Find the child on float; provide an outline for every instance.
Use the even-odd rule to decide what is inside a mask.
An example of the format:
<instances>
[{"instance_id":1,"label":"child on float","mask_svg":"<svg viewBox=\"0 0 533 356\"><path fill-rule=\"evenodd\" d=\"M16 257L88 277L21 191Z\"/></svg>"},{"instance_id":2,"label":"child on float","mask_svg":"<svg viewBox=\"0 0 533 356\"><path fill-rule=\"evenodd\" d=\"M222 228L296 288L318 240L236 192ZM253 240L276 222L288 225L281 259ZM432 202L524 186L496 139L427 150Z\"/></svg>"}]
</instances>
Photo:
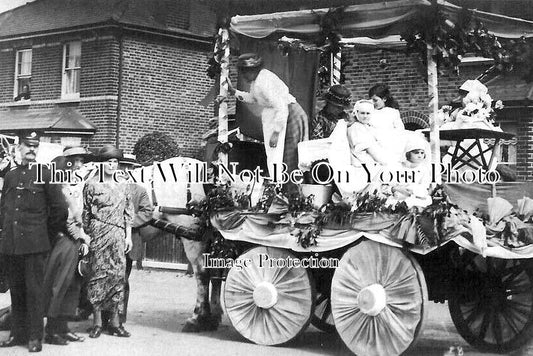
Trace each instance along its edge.
<instances>
[{"instance_id":1,"label":"child on float","mask_svg":"<svg viewBox=\"0 0 533 356\"><path fill-rule=\"evenodd\" d=\"M331 144L328 154L328 160L334 172L343 172L340 174L334 174L335 182L342 196L347 197L365 190L383 168L383 166L388 166L391 161L376 139L377 132L370 124L371 115L374 110L374 106L370 100L360 100L355 103L352 114L345 120L340 120L330 136ZM346 177L345 172L347 172L349 177L348 181L341 180L339 176Z\"/></svg>"},{"instance_id":2,"label":"child on float","mask_svg":"<svg viewBox=\"0 0 533 356\"><path fill-rule=\"evenodd\" d=\"M422 208L431 204L432 200L429 194L429 190L431 181L431 169L428 161L429 151L429 145L423 136L416 133L412 133L405 147L405 160L399 164L397 169L393 172L395 181L390 184L389 187L391 196L387 200L386 205L397 205L395 204L403 200L409 208L414 207L418 207Z\"/></svg>"},{"instance_id":3,"label":"child on float","mask_svg":"<svg viewBox=\"0 0 533 356\"><path fill-rule=\"evenodd\" d=\"M398 104L391 94L388 86L384 84L377 84L369 89L368 95L374 106L375 110L371 122L372 126L380 130L390 130L394 129L399 130L406 130L400 117L399 106Z\"/></svg>"},{"instance_id":4,"label":"child on float","mask_svg":"<svg viewBox=\"0 0 533 356\"><path fill-rule=\"evenodd\" d=\"M380 145L386 150L388 155L392 155L392 160L399 163L403 158L403 148L405 144L404 134L405 128L400 116L399 107L396 101L391 94L387 85L383 84L378 84L369 89L369 97L373 104L374 109L370 123L378 133L376 137Z\"/></svg>"}]
</instances>

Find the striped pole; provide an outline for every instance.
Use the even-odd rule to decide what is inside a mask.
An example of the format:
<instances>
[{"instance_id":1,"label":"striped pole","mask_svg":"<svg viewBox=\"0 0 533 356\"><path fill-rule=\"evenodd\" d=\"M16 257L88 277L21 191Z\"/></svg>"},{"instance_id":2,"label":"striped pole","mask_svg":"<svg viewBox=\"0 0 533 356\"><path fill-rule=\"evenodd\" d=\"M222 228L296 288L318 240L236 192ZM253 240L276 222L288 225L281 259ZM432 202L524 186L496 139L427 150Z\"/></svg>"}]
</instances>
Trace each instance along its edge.
<instances>
[{"instance_id":1,"label":"striped pole","mask_svg":"<svg viewBox=\"0 0 533 356\"><path fill-rule=\"evenodd\" d=\"M223 97L228 97L228 86L227 82L229 79L229 59L230 55L229 40L229 34L228 29L220 28L219 31L219 39L215 46L215 55L220 49L224 49L224 53L220 61L221 66L219 95ZM219 122L218 131L218 140L220 143L224 143L228 142L228 106L227 101L224 101L219 104L218 113Z\"/></svg>"},{"instance_id":2,"label":"striped pole","mask_svg":"<svg viewBox=\"0 0 533 356\"><path fill-rule=\"evenodd\" d=\"M331 85L332 85L340 84L341 78L341 51L339 48L339 51L335 53L331 53L330 61L331 65L330 76L330 81Z\"/></svg>"},{"instance_id":3,"label":"striped pole","mask_svg":"<svg viewBox=\"0 0 533 356\"><path fill-rule=\"evenodd\" d=\"M433 47L431 44L427 44L427 64L428 84L429 110L431 114L430 117L430 137L431 163L437 167L440 163L440 141L439 128L437 120L438 110L438 74L436 62L433 57ZM441 177L439 174L436 178L436 183L441 184Z\"/></svg>"}]
</instances>

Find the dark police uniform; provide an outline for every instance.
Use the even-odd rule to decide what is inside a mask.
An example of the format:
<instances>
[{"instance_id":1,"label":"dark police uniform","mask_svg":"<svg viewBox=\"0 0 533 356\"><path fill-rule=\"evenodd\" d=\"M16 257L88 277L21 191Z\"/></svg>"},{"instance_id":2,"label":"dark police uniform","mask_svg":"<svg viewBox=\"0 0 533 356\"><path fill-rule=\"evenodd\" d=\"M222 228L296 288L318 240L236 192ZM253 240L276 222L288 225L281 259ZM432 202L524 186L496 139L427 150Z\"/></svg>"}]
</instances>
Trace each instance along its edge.
<instances>
[{"instance_id":1,"label":"dark police uniform","mask_svg":"<svg viewBox=\"0 0 533 356\"><path fill-rule=\"evenodd\" d=\"M58 232L66 232L66 222L68 215L68 207L59 184L49 184L50 172L45 165L42 170L44 184L36 184L38 167L34 165L31 169L27 166L19 166L6 174L0 202L0 225L2 229L0 241L0 251L6 262L12 305L12 323L11 336L21 341L42 339L44 310L43 301L43 283L46 258L52 243Z\"/></svg>"}]
</instances>

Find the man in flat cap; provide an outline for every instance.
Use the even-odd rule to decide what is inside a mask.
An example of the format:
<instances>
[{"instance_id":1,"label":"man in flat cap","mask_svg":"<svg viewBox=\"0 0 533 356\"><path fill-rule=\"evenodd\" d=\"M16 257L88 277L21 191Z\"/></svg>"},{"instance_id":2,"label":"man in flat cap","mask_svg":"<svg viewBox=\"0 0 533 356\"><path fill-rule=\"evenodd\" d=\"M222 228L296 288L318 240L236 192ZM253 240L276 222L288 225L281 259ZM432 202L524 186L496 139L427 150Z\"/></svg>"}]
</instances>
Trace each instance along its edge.
<instances>
[{"instance_id":1,"label":"man in flat cap","mask_svg":"<svg viewBox=\"0 0 533 356\"><path fill-rule=\"evenodd\" d=\"M34 164L39 147L39 135L35 132L23 132L19 137L18 148L22 163L6 174L0 204L0 254L2 254L6 264L12 304L12 318L11 333L9 339L0 343L0 347L10 347L28 343L29 352L38 352L42 349L44 306L42 298L45 263L46 257L56 236L61 232L66 233L66 222L68 214L68 208L61 190L61 185L50 183L51 172L46 166L42 167L42 177L38 176L39 166Z\"/></svg>"}]
</instances>

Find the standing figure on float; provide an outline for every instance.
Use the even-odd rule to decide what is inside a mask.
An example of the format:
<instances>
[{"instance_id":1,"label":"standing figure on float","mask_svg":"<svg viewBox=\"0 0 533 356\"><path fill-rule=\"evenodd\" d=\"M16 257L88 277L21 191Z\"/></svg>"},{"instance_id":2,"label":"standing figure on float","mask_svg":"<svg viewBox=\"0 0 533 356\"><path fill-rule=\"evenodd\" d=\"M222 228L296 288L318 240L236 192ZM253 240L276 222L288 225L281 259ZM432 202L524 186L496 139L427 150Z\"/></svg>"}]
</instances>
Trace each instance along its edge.
<instances>
[{"instance_id":1,"label":"standing figure on float","mask_svg":"<svg viewBox=\"0 0 533 356\"><path fill-rule=\"evenodd\" d=\"M298 158L297 143L308 140L309 134L309 125L306 113L294 97L289 92L289 88L277 75L263 67L263 59L255 53L250 53L239 56L238 61L239 74L250 84L250 92L246 92L235 89L228 80L228 92L235 95L238 100L261 107L261 121L268 167L270 177L274 176L274 163L276 165L279 178L283 162L286 164L288 173L298 168Z\"/></svg>"}]
</instances>

